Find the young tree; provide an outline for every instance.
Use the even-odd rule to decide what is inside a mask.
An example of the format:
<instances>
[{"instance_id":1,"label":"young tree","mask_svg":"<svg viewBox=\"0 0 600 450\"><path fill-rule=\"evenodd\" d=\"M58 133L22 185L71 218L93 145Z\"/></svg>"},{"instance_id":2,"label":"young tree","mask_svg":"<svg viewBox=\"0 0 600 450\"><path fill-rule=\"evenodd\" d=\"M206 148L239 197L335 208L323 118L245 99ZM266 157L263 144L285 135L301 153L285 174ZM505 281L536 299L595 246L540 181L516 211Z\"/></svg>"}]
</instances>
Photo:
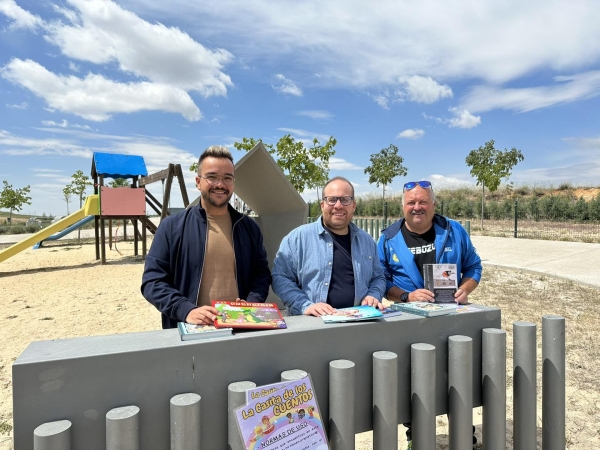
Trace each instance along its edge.
<instances>
[{"instance_id":1,"label":"young tree","mask_svg":"<svg viewBox=\"0 0 600 450\"><path fill-rule=\"evenodd\" d=\"M63 188L63 197L65 200L67 204L67 215L69 215L70 214L69 209L69 203L73 193L71 189L71 185L68 185Z\"/></svg>"},{"instance_id":2,"label":"young tree","mask_svg":"<svg viewBox=\"0 0 600 450\"><path fill-rule=\"evenodd\" d=\"M364 169L364 173L369 175L369 183L371 184L375 183L378 188L381 184L383 187L383 201L385 204L385 187L392 182L393 179L398 176L407 176L407 168L402 165L403 159L398 153L398 149L395 145L391 144L386 148L382 149L379 153L373 154L370 156L371 165Z\"/></svg>"},{"instance_id":3,"label":"young tree","mask_svg":"<svg viewBox=\"0 0 600 450\"><path fill-rule=\"evenodd\" d=\"M129 181L126 179L120 178L118 178L108 183L109 186L113 188L122 187L130 187Z\"/></svg>"},{"instance_id":4,"label":"young tree","mask_svg":"<svg viewBox=\"0 0 600 450\"><path fill-rule=\"evenodd\" d=\"M481 224L483 230L484 202L484 194L485 186L487 186L490 192L496 191L499 186L502 179L509 179L512 169L516 164L525 159L521 152L514 147L510 150L505 149L504 151L495 149L494 144L494 140L490 140L476 150L472 150L465 159L466 163L471 169L470 174L477 179L477 185L482 185L482 201Z\"/></svg>"},{"instance_id":5,"label":"young tree","mask_svg":"<svg viewBox=\"0 0 600 450\"><path fill-rule=\"evenodd\" d=\"M282 137L275 146L271 144L264 144L270 154L274 155L277 163L284 172L296 190L300 193L307 189L317 189L325 184L329 175L329 160L335 153L336 139L332 137L322 146L316 137L312 142L312 147L305 147L302 141L297 142L289 134ZM250 151L262 139L247 138L243 137L242 142L235 142L234 147L238 150ZM199 166L195 163L190 167L190 171L197 171Z\"/></svg>"},{"instance_id":6,"label":"young tree","mask_svg":"<svg viewBox=\"0 0 600 450\"><path fill-rule=\"evenodd\" d=\"M21 210L23 204L31 205L31 198L28 194L30 193L30 187L29 185L23 188L18 189L14 189L7 181L3 181L4 187L0 195L0 208L5 208L9 209L9 221L12 227L12 212Z\"/></svg>"},{"instance_id":7,"label":"young tree","mask_svg":"<svg viewBox=\"0 0 600 450\"><path fill-rule=\"evenodd\" d=\"M80 201L80 209L83 205L83 201L86 197L85 192L88 186L92 186L93 184L88 176L84 175L83 171L79 170L72 175L72 180L70 185L68 186L72 193L73 194L78 196ZM81 231L78 227L78 240L80 240L80 233Z\"/></svg>"}]
</instances>

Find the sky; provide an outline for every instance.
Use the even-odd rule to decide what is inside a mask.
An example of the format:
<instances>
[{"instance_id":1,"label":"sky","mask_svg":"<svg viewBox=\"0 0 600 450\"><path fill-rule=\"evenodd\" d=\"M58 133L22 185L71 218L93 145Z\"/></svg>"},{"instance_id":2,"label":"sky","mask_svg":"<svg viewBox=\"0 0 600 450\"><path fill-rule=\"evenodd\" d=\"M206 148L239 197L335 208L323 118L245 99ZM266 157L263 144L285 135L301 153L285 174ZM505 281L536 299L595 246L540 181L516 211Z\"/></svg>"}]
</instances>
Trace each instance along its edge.
<instances>
[{"instance_id":1,"label":"sky","mask_svg":"<svg viewBox=\"0 0 600 450\"><path fill-rule=\"evenodd\" d=\"M228 145L236 161L246 154L233 148L233 143L250 136L274 144L286 134L309 144L315 137L323 144L332 136L337 140L336 153L330 161L330 176L344 176L354 183L357 196L380 195L382 188L370 183L364 169L370 165L370 156L392 144L398 147L408 174L387 186L386 196L400 192L405 182L428 179L438 188L476 184L465 161L467 154L493 139L498 150L518 148L526 158L514 168L510 180L517 185L556 186L563 184L598 186L600 181L600 3L593 0L568 1L466 0L381 1L333 0L230 1L150 0L0 0L0 177L17 189L29 185L33 204L23 206L23 213L63 215L68 211L62 191L78 169L89 175L94 151L143 156L150 174L166 168L170 162L183 165L190 200L198 196L193 173L186 170L209 145ZM316 190L301 193L306 200L316 201ZM156 195L162 195L159 182L149 189ZM172 206L181 206L180 196L173 193ZM79 202L71 198L71 213Z\"/></svg>"}]
</instances>

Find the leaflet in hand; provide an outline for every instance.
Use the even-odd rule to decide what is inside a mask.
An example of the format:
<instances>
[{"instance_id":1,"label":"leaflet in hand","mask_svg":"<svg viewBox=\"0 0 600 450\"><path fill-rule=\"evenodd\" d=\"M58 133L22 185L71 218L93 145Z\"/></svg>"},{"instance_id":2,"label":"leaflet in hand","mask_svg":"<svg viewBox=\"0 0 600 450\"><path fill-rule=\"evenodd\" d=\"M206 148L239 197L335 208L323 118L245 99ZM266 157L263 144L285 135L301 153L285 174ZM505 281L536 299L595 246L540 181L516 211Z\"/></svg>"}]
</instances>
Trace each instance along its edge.
<instances>
[{"instance_id":1,"label":"leaflet in hand","mask_svg":"<svg viewBox=\"0 0 600 450\"><path fill-rule=\"evenodd\" d=\"M437 303L454 303L455 299L454 295L458 289L458 283L457 264L424 264L423 267L424 285L426 289L434 293L435 301Z\"/></svg>"}]
</instances>

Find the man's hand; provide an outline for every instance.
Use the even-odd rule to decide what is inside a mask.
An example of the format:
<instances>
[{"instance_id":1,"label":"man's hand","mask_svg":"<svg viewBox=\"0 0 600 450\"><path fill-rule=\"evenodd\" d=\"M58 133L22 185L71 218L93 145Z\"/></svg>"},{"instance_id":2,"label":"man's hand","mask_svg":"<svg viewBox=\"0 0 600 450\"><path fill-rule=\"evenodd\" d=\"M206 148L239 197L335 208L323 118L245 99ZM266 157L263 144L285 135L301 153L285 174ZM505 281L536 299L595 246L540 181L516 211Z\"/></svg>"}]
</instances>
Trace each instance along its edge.
<instances>
[{"instance_id":1,"label":"man's hand","mask_svg":"<svg viewBox=\"0 0 600 450\"><path fill-rule=\"evenodd\" d=\"M434 294L430 291L426 289L418 289L409 293L408 302L434 302L435 300Z\"/></svg>"},{"instance_id":2,"label":"man's hand","mask_svg":"<svg viewBox=\"0 0 600 450\"><path fill-rule=\"evenodd\" d=\"M322 302L318 302L311 305L304 311L304 315L310 315L318 317L324 315L330 315L335 313L336 309L330 305L326 303Z\"/></svg>"},{"instance_id":3,"label":"man's hand","mask_svg":"<svg viewBox=\"0 0 600 450\"><path fill-rule=\"evenodd\" d=\"M456 303L461 304L467 304L468 302L468 295L466 291L461 288L460 287L454 295Z\"/></svg>"},{"instance_id":4,"label":"man's hand","mask_svg":"<svg viewBox=\"0 0 600 450\"><path fill-rule=\"evenodd\" d=\"M365 305L372 306L381 310L382 310L384 309L384 305L378 300L374 297L368 295L366 296L365 296L361 303L361 305Z\"/></svg>"},{"instance_id":5,"label":"man's hand","mask_svg":"<svg viewBox=\"0 0 600 450\"><path fill-rule=\"evenodd\" d=\"M219 311L215 308L211 306L203 306L194 309L187 315L186 320L187 323L198 325L198 324L213 325L216 317L220 315Z\"/></svg>"}]
</instances>

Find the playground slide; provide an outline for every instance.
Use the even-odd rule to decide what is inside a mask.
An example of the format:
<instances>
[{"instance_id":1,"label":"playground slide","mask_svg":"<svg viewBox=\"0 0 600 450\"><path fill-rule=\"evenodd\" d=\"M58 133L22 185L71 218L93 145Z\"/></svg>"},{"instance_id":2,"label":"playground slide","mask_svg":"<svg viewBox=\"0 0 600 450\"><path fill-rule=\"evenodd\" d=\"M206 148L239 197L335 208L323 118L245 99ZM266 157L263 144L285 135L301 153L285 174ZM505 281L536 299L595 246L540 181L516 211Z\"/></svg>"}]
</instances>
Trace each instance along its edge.
<instances>
[{"instance_id":1,"label":"playground slide","mask_svg":"<svg viewBox=\"0 0 600 450\"><path fill-rule=\"evenodd\" d=\"M99 215L99 195L90 195L81 209L76 212L45 228L25 239L1 251L0 252L0 263L20 252L49 237L55 233L59 232L81 220L89 216Z\"/></svg>"},{"instance_id":2,"label":"playground slide","mask_svg":"<svg viewBox=\"0 0 600 450\"><path fill-rule=\"evenodd\" d=\"M54 234L46 238L42 241L40 241L32 248L37 249L42 247L43 242L57 240L63 237L84 225L88 223L96 217L94 215L90 215L68 227L62 231Z\"/></svg>"}]
</instances>

